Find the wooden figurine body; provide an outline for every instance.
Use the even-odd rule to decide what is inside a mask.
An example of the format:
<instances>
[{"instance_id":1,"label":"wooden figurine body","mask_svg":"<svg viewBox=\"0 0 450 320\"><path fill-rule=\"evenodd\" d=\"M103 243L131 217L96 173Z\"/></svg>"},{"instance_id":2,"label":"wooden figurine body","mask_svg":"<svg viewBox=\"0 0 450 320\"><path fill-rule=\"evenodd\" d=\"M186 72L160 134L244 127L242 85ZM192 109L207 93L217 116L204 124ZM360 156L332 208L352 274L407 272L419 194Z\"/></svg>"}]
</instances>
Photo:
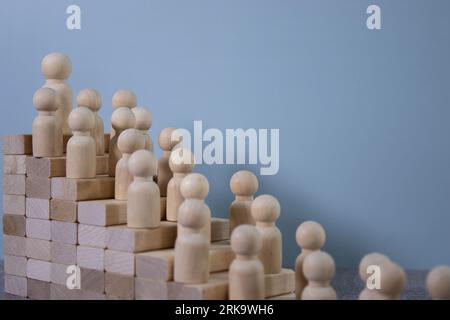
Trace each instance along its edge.
<instances>
[{"instance_id":1,"label":"wooden figurine body","mask_svg":"<svg viewBox=\"0 0 450 320\"><path fill-rule=\"evenodd\" d=\"M97 156L105 155L105 145L104 130L104 126L102 118L98 115L98 111L99 111L102 105L101 95L97 90L93 89L82 89L77 96L77 103L78 107L86 107L90 109L94 114L95 119L95 123L94 127L91 131L91 135L94 139L96 144L96 152Z\"/></svg>"},{"instance_id":2,"label":"wooden figurine body","mask_svg":"<svg viewBox=\"0 0 450 320\"><path fill-rule=\"evenodd\" d=\"M432 299L437 300L450 300L450 266L438 266L429 272L426 279L426 286L427 290L432 298Z\"/></svg>"},{"instance_id":3,"label":"wooden figurine body","mask_svg":"<svg viewBox=\"0 0 450 320\"><path fill-rule=\"evenodd\" d=\"M275 197L268 195L261 195L254 200L251 207L251 212L256 224L256 228L260 233L262 241L262 248L259 254L259 257L264 267L265 274L275 274L281 272L282 264L282 238L280 230L276 227L275 222L279 217L281 209L279 203Z\"/></svg>"},{"instance_id":4,"label":"wooden figurine body","mask_svg":"<svg viewBox=\"0 0 450 320\"><path fill-rule=\"evenodd\" d=\"M61 53L50 53L44 57L41 63L41 70L46 80L44 86L53 89L57 93L58 108L56 112L56 117L64 135L70 135L71 133L68 123L68 117L72 109L72 91L70 87L67 83L67 80L72 70L72 65L70 59L65 55Z\"/></svg>"},{"instance_id":5,"label":"wooden figurine body","mask_svg":"<svg viewBox=\"0 0 450 320\"><path fill-rule=\"evenodd\" d=\"M93 113L87 108L83 107L79 107L72 111L69 116L69 126L73 133L67 144L66 174L67 178L75 178L80 179L95 178L96 174L96 147L95 142L90 133L95 123L95 118Z\"/></svg>"},{"instance_id":6,"label":"wooden figurine body","mask_svg":"<svg viewBox=\"0 0 450 320\"><path fill-rule=\"evenodd\" d=\"M241 225L235 228L231 236L231 243L232 249L236 256L229 268L229 300L261 300L265 298L265 289L264 268L257 256L262 246L261 236L254 226L250 225Z\"/></svg>"},{"instance_id":7,"label":"wooden figurine body","mask_svg":"<svg viewBox=\"0 0 450 320\"><path fill-rule=\"evenodd\" d=\"M115 93L112 98L112 104L113 110L117 110L119 108L126 107L124 108L132 109L136 107L137 105L137 99L135 95L132 91L128 90L124 90L122 89L115 92ZM113 125L112 125L110 129L110 141L114 138L116 134L116 130Z\"/></svg>"},{"instance_id":8,"label":"wooden figurine body","mask_svg":"<svg viewBox=\"0 0 450 320\"><path fill-rule=\"evenodd\" d=\"M169 160L172 148L179 142L172 142L172 133L177 129L173 128L166 128L161 131L158 140L159 145L163 152L161 157L158 162L158 177L157 181L159 186L162 198L167 196L167 186L169 182L173 176L173 174L169 166Z\"/></svg>"},{"instance_id":9,"label":"wooden figurine body","mask_svg":"<svg viewBox=\"0 0 450 320\"><path fill-rule=\"evenodd\" d=\"M148 131L151 127L152 123L152 117L150 112L146 109L142 107L137 107L132 109L133 114L134 113L136 121L135 128L136 129L143 135L145 142L145 149L151 151L152 153L154 149L153 146L153 142L148 132Z\"/></svg>"},{"instance_id":10,"label":"wooden figurine body","mask_svg":"<svg viewBox=\"0 0 450 320\"><path fill-rule=\"evenodd\" d=\"M133 177L129 170L128 161L132 153L136 151L144 148L145 142L143 137L140 132L133 128L122 131L118 137L118 143L117 145L122 155L121 159L117 162L116 166L115 179L115 200L127 200L128 187L133 181Z\"/></svg>"},{"instance_id":11,"label":"wooden figurine body","mask_svg":"<svg viewBox=\"0 0 450 320\"><path fill-rule=\"evenodd\" d=\"M116 165L118 161L122 156L118 146L118 139L121 132L125 130L130 128L134 128L135 124L135 118L133 113L130 109L125 107L121 107L114 111L111 117L111 124L115 131L114 137L110 140L109 149L109 176L115 177Z\"/></svg>"},{"instance_id":12,"label":"wooden figurine body","mask_svg":"<svg viewBox=\"0 0 450 320\"><path fill-rule=\"evenodd\" d=\"M63 155L63 139L62 128L56 116L57 104L57 94L53 89L47 88L42 88L37 90L33 97L33 103L38 111L38 115L34 120L32 126L32 133L33 155L35 157L59 157Z\"/></svg>"},{"instance_id":13,"label":"wooden figurine body","mask_svg":"<svg viewBox=\"0 0 450 320\"><path fill-rule=\"evenodd\" d=\"M369 268L371 266L375 266L379 267L380 265L391 261L387 256L379 253L371 253L364 256L361 261L359 265L359 275L364 285L364 289L361 292L359 296L359 300L376 300L378 295L376 288L369 288L367 283L369 278L371 274Z\"/></svg>"},{"instance_id":14,"label":"wooden figurine body","mask_svg":"<svg viewBox=\"0 0 450 320\"><path fill-rule=\"evenodd\" d=\"M156 173L157 169L157 161L153 154L147 150L138 150L131 155L128 161L128 165L129 171L134 178L133 182L129 185L128 192L127 215L127 226L131 228L156 228L160 226L160 193L157 184L153 181L153 177Z\"/></svg>"},{"instance_id":15,"label":"wooden figurine body","mask_svg":"<svg viewBox=\"0 0 450 320\"><path fill-rule=\"evenodd\" d=\"M297 229L296 234L296 241L300 248L301 248L301 252L296 259L295 266L295 288L296 299L300 300L302 295L303 289L307 286L307 281L303 273L303 263L306 256L313 252L321 249L325 243L326 239L325 231L322 226L318 223L313 221L306 221L300 225Z\"/></svg>"},{"instance_id":16,"label":"wooden figurine body","mask_svg":"<svg viewBox=\"0 0 450 320\"><path fill-rule=\"evenodd\" d=\"M363 292L360 296L361 300L365 299L376 300L396 300L400 299L402 293L405 287L406 283L406 275L404 271L400 266L395 263L391 261L386 261L379 264L380 271L380 288L374 290L369 294Z\"/></svg>"},{"instance_id":17,"label":"wooden figurine body","mask_svg":"<svg viewBox=\"0 0 450 320\"><path fill-rule=\"evenodd\" d=\"M177 221L177 214L178 208L183 201L184 200L181 194L180 188L183 178L189 173L191 173L195 165L194 157L190 150L181 148L172 152L169 159L169 166L172 172L173 172L173 176L169 182L167 188L167 196L166 219L169 221Z\"/></svg>"},{"instance_id":18,"label":"wooden figurine body","mask_svg":"<svg viewBox=\"0 0 450 320\"><path fill-rule=\"evenodd\" d=\"M249 171L243 170L234 173L230 181L230 188L235 197L235 199L230 206L229 211L230 234L238 225L247 224L255 225L255 222L251 214L251 207L254 195L258 188L258 181L255 175Z\"/></svg>"},{"instance_id":19,"label":"wooden figurine body","mask_svg":"<svg viewBox=\"0 0 450 320\"><path fill-rule=\"evenodd\" d=\"M330 283L335 273L335 264L333 258L328 254L319 250L311 253L305 258L303 265L303 273L308 281L308 285L304 289L302 293L302 300L336 300L337 298L335 290L331 287Z\"/></svg>"}]
</instances>

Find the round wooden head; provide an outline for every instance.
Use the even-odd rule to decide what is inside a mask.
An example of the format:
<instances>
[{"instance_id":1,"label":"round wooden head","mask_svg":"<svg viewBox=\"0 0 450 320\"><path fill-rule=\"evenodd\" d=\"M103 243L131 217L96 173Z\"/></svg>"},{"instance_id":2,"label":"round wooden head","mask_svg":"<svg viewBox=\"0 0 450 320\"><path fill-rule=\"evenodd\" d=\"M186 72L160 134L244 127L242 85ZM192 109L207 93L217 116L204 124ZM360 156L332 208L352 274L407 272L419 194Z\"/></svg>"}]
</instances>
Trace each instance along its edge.
<instances>
[{"instance_id":1,"label":"round wooden head","mask_svg":"<svg viewBox=\"0 0 450 320\"><path fill-rule=\"evenodd\" d=\"M278 200L274 197L270 195L261 195L253 200L251 207L251 213L254 220L258 223L262 223L271 224L275 222L278 218L280 214L281 209Z\"/></svg>"},{"instance_id":2,"label":"round wooden head","mask_svg":"<svg viewBox=\"0 0 450 320\"><path fill-rule=\"evenodd\" d=\"M181 194L184 199L195 199L204 200L207 196L209 192L209 183L206 177L201 174L195 173L191 173L184 177L181 183L180 190Z\"/></svg>"},{"instance_id":3,"label":"round wooden head","mask_svg":"<svg viewBox=\"0 0 450 320\"><path fill-rule=\"evenodd\" d=\"M143 136L137 129L132 128L128 129L127 129L120 133L118 140L118 147L120 151L124 154L131 154L136 151L140 149L144 149L145 145L145 140Z\"/></svg>"},{"instance_id":4,"label":"round wooden head","mask_svg":"<svg viewBox=\"0 0 450 320\"><path fill-rule=\"evenodd\" d=\"M234 229L231 235L231 245L233 252L238 255L253 256L258 254L262 247L262 240L258 230L252 225L242 224L244 225L240 225Z\"/></svg>"},{"instance_id":5,"label":"round wooden head","mask_svg":"<svg viewBox=\"0 0 450 320\"><path fill-rule=\"evenodd\" d=\"M184 148L180 148L171 152L169 159L169 167L173 173L182 173L186 174L192 172L195 165L195 161L194 156L190 150Z\"/></svg>"},{"instance_id":6,"label":"round wooden head","mask_svg":"<svg viewBox=\"0 0 450 320\"><path fill-rule=\"evenodd\" d=\"M178 222L182 226L186 228L196 229L200 229L208 223L209 210L202 202L198 201L183 201L178 209Z\"/></svg>"},{"instance_id":7,"label":"round wooden head","mask_svg":"<svg viewBox=\"0 0 450 320\"><path fill-rule=\"evenodd\" d=\"M257 192L259 185L257 178L252 172L246 170L242 170L233 174L230 180L230 186L231 192L237 196L242 196L251 197Z\"/></svg>"},{"instance_id":8,"label":"round wooden head","mask_svg":"<svg viewBox=\"0 0 450 320\"><path fill-rule=\"evenodd\" d=\"M319 282L328 282L334 277L335 273L335 263L332 257L328 253L321 251L315 251L307 255L303 263L303 271L306 279L310 281Z\"/></svg>"},{"instance_id":9,"label":"round wooden head","mask_svg":"<svg viewBox=\"0 0 450 320\"><path fill-rule=\"evenodd\" d=\"M56 94L55 90L54 90L50 88L39 88L35 93L33 97L33 103L37 111L48 112L56 112L58 108L57 99L57 94Z\"/></svg>"},{"instance_id":10,"label":"round wooden head","mask_svg":"<svg viewBox=\"0 0 450 320\"><path fill-rule=\"evenodd\" d=\"M84 132L89 131L93 129L95 124L95 118L93 112L89 109L85 107L80 107L72 110L68 118L68 122L70 129L74 132L78 131L79 132Z\"/></svg>"},{"instance_id":11,"label":"round wooden head","mask_svg":"<svg viewBox=\"0 0 450 320\"><path fill-rule=\"evenodd\" d=\"M157 174L157 160L153 153L145 149L141 149L134 152L130 157L128 161L128 169L131 175L135 177L147 178L151 178Z\"/></svg>"},{"instance_id":12,"label":"round wooden head","mask_svg":"<svg viewBox=\"0 0 450 320\"><path fill-rule=\"evenodd\" d=\"M373 265L374 266L379 266L384 263L389 262L390 262L390 260L387 256L380 253L371 253L366 255L365 255L360 262L359 267L359 273L360 277L363 282L366 282L369 277L372 274L367 272L369 266Z\"/></svg>"},{"instance_id":13,"label":"round wooden head","mask_svg":"<svg viewBox=\"0 0 450 320\"><path fill-rule=\"evenodd\" d=\"M433 299L442 300L450 300L450 266L438 266L429 272L426 279L426 287L429 293Z\"/></svg>"},{"instance_id":14,"label":"round wooden head","mask_svg":"<svg viewBox=\"0 0 450 320\"><path fill-rule=\"evenodd\" d=\"M119 90L113 95L112 100L112 105L114 109L125 107L131 109L136 107L137 105L137 99L135 95L132 91L128 90Z\"/></svg>"},{"instance_id":15,"label":"round wooden head","mask_svg":"<svg viewBox=\"0 0 450 320\"><path fill-rule=\"evenodd\" d=\"M82 89L78 94L76 99L77 101L77 106L80 107L86 107L90 109L91 111L96 112L101 108L102 104L101 96L99 92L97 90L93 89Z\"/></svg>"},{"instance_id":16,"label":"round wooden head","mask_svg":"<svg viewBox=\"0 0 450 320\"><path fill-rule=\"evenodd\" d=\"M326 239L326 234L324 229L319 223L312 221L306 221L299 226L296 231L296 241L299 246L303 249L310 250L318 250L322 248L325 243Z\"/></svg>"},{"instance_id":17,"label":"round wooden head","mask_svg":"<svg viewBox=\"0 0 450 320\"><path fill-rule=\"evenodd\" d=\"M152 124L152 117L150 112L146 109L142 107L137 107L132 109L133 114L134 113L136 121L135 128L142 131L147 131L151 128Z\"/></svg>"},{"instance_id":18,"label":"round wooden head","mask_svg":"<svg viewBox=\"0 0 450 320\"><path fill-rule=\"evenodd\" d=\"M172 139L172 135L176 129L174 128L164 128L160 133L158 140L161 149L165 151L171 151L173 147L179 143L179 140L174 139L173 141Z\"/></svg>"},{"instance_id":19,"label":"round wooden head","mask_svg":"<svg viewBox=\"0 0 450 320\"><path fill-rule=\"evenodd\" d=\"M135 127L135 117L133 113L130 109L125 107L122 107L117 109L112 113L111 120L111 124L113 128L117 131L122 131L126 129L133 128Z\"/></svg>"},{"instance_id":20,"label":"round wooden head","mask_svg":"<svg viewBox=\"0 0 450 320\"><path fill-rule=\"evenodd\" d=\"M72 69L72 65L69 57L62 53L57 52L55 53L50 53L44 57L41 63L41 70L45 78L48 79L66 80L70 76Z\"/></svg>"},{"instance_id":21,"label":"round wooden head","mask_svg":"<svg viewBox=\"0 0 450 320\"><path fill-rule=\"evenodd\" d=\"M404 288L406 284L406 275L403 269L399 265L389 261L384 263L380 264L380 272L381 276L380 283L380 287L379 291L393 298L395 298L400 295Z\"/></svg>"}]
</instances>

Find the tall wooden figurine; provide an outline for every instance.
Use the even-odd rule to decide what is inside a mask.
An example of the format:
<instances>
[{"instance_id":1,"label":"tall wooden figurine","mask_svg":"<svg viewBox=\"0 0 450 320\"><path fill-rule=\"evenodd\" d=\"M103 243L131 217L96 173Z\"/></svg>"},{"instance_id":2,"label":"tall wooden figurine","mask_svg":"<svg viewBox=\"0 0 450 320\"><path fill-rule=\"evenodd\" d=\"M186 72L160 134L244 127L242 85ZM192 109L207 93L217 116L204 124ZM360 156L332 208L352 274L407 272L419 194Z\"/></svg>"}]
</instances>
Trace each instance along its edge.
<instances>
[{"instance_id":1,"label":"tall wooden figurine","mask_svg":"<svg viewBox=\"0 0 450 320\"><path fill-rule=\"evenodd\" d=\"M442 265L435 268L428 273L426 280L426 287L432 299L437 300L450 300L450 267Z\"/></svg>"},{"instance_id":2,"label":"tall wooden figurine","mask_svg":"<svg viewBox=\"0 0 450 320\"><path fill-rule=\"evenodd\" d=\"M129 171L134 178L128 189L127 218L127 226L131 228L156 228L160 226L160 195L158 185L153 181L153 177L156 173L157 169L157 161L155 157L150 151L141 149L133 153L129 159L128 164Z\"/></svg>"},{"instance_id":3,"label":"tall wooden figurine","mask_svg":"<svg viewBox=\"0 0 450 320\"><path fill-rule=\"evenodd\" d=\"M333 258L328 254L322 251L315 251L306 257L303 264L303 273L308 281L308 285L304 289L302 293L302 300L337 300L336 291L332 288L330 283L335 273L335 264Z\"/></svg>"},{"instance_id":4,"label":"tall wooden figurine","mask_svg":"<svg viewBox=\"0 0 450 320\"><path fill-rule=\"evenodd\" d=\"M96 147L95 142L91 135L91 131L94 127L95 123L95 116L88 108L80 107L72 111L69 116L69 126L73 133L67 144L66 174L67 178L75 178L80 179L95 178L96 174Z\"/></svg>"},{"instance_id":5,"label":"tall wooden figurine","mask_svg":"<svg viewBox=\"0 0 450 320\"><path fill-rule=\"evenodd\" d=\"M115 131L114 137L110 140L109 149L109 176L114 177L116 168L117 161L121 158L122 155L118 147L118 138L121 132L125 130L130 128L134 128L135 124L135 118L133 113L130 109L125 107L121 107L114 111L111 117L111 124Z\"/></svg>"},{"instance_id":6,"label":"tall wooden figurine","mask_svg":"<svg viewBox=\"0 0 450 320\"><path fill-rule=\"evenodd\" d=\"M33 103L38 112L38 116L34 120L32 126L32 134L33 156L36 157L58 157L63 155L63 139L62 128L59 124L56 115L57 107L57 94L53 89L47 88L42 88L37 90L33 97Z\"/></svg>"},{"instance_id":7,"label":"tall wooden figurine","mask_svg":"<svg viewBox=\"0 0 450 320\"><path fill-rule=\"evenodd\" d=\"M67 80L71 73L72 69L72 65L69 57L62 53L55 52L49 54L44 57L41 63L41 71L46 80L44 86L55 90L57 95L58 105L58 110L56 111L56 115L61 126L64 135L70 135L71 133L68 123L68 117L72 109L72 91L70 87L67 83Z\"/></svg>"},{"instance_id":8,"label":"tall wooden figurine","mask_svg":"<svg viewBox=\"0 0 450 320\"><path fill-rule=\"evenodd\" d=\"M277 199L270 195L261 195L254 200L251 207L251 212L256 224L256 228L260 233L262 240L262 248L259 254L259 257L264 267L265 274L275 274L281 272L282 264L282 238L280 230L276 227L275 222L279 217L281 208Z\"/></svg>"},{"instance_id":9,"label":"tall wooden figurine","mask_svg":"<svg viewBox=\"0 0 450 320\"><path fill-rule=\"evenodd\" d=\"M295 289L296 299L300 301L303 290L307 286L307 281L303 273L303 262L307 255L322 248L326 240L326 236L324 228L318 223L313 221L306 221L300 225L297 229L295 237L298 245L301 249L300 253L296 259L295 266L295 282L296 280Z\"/></svg>"},{"instance_id":10,"label":"tall wooden figurine","mask_svg":"<svg viewBox=\"0 0 450 320\"><path fill-rule=\"evenodd\" d=\"M153 152L153 142L148 132L152 125L152 117L150 112L146 109L142 107L137 107L132 109L133 114L134 113L136 121L135 128L136 129L142 134L145 140L145 149L150 151Z\"/></svg>"},{"instance_id":11,"label":"tall wooden figurine","mask_svg":"<svg viewBox=\"0 0 450 320\"><path fill-rule=\"evenodd\" d=\"M103 121L98 112L102 105L102 101L100 93L94 89L82 89L77 96L77 103L78 107L86 107L90 109L94 113L95 119L95 123L94 128L91 132L91 134L94 139L96 143L96 155L100 156L105 154L105 149L104 126Z\"/></svg>"},{"instance_id":12,"label":"tall wooden figurine","mask_svg":"<svg viewBox=\"0 0 450 320\"><path fill-rule=\"evenodd\" d=\"M377 294L378 296L377 290L375 286L377 284L372 284L371 282L370 287L368 281L370 281L369 278L373 272L376 272L376 270L372 270L368 267L378 267L385 263L391 262L389 258L383 254L377 253L371 253L364 256L360 262L359 267L359 275L364 285L364 289L361 292L359 296L359 300L373 300L377 299Z\"/></svg>"},{"instance_id":13,"label":"tall wooden figurine","mask_svg":"<svg viewBox=\"0 0 450 320\"><path fill-rule=\"evenodd\" d=\"M178 143L178 141L174 142L171 138L173 132L177 129L173 128L166 128L161 131L158 140L159 145L163 152L161 157L158 162L158 177L157 181L159 186L162 198L167 196L167 186L170 180L174 176L169 166L169 160L172 148Z\"/></svg>"},{"instance_id":14,"label":"tall wooden figurine","mask_svg":"<svg viewBox=\"0 0 450 320\"><path fill-rule=\"evenodd\" d=\"M122 131L118 137L118 148L122 155L121 159L117 162L116 166L115 179L115 200L128 200L127 196L128 188L132 181L133 181L133 177L129 171L128 161L132 153L143 148L144 150L145 142L144 138L140 132L133 128Z\"/></svg>"},{"instance_id":15,"label":"tall wooden figurine","mask_svg":"<svg viewBox=\"0 0 450 320\"><path fill-rule=\"evenodd\" d=\"M230 188L235 197L235 199L230 206L229 211L230 234L238 225L247 224L255 225L255 222L251 214L251 207L254 195L258 188L258 181L256 176L251 172L246 170L242 170L234 173L230 181Z\"/></svg>"},{"instance_id":16,"label":"tall wooden figurine","mask_svg":"<svg viewBox=\"0 0 450 320\"><path fill-rule=\"evenodd\" d=\"M262 246L262 242L260 234L254 226L250 225L241 225L235 228L231 236L231 247L236 256L229 268L229 300L261 300L265 298L265 287L264 268L257 256L260 251Z\"/></svg>"},{"instance_id":17,"label":"tall wooden figurine","mask_svg":"<svg viewBox=\"0 0 450 320\"><path fill-rule=\"evenodd\" d=\"M113 110L124 107L127 108L132 109L136 107L137 105L137 99L135 95L132 91L128 90L124 90L122 89L115 92L115 93L112 98L112 104ZM116 134L116 130L115 130L114 126L111 126L110 135L110 141L113 139Z\"/></svg>"}]
</instances>

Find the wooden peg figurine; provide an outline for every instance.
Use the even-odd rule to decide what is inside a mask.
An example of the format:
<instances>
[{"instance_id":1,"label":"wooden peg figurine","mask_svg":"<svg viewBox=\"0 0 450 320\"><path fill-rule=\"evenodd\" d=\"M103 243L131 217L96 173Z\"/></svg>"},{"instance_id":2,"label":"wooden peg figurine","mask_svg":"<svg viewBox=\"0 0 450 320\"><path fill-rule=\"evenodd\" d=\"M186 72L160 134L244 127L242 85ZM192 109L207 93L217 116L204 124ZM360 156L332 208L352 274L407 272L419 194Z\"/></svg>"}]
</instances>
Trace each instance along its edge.
<instances>
[{"instance_id":1,"label":"wooden peg figurine","mask_svg":"<svg viewBox=\"0 0 450 320\"><path fill-rule=\"evenodd\" d=\"M390 261L380 264L380 289L374 290L374 294L372 294L372 299L377 300L399 300L404 289L406 285L406 275L402 267L397 264Z\"/></svg>"},{"instance_id":2,"label":"wooden peg figurine","mask_svg":"<svg viewBox=\"0 0 450 320\"><path fill-rule=\"evenodd\" d=\"M369 285L368 281L373 272L371 268L375 267L379 267L383 264L387 262L391 262L388 257L380 253L371 253L364 256L360 262L359 267L359 275L364 285L364 289L361 292L359 296L359 300L375 300L378 294L376 290L377 290L375 286Z\"/></svg>"},{"instance_id":3,"label":"wooden peg figurine","mask_svg":"<svg viewBox=\"0 0 450 320\"><path fill-rule=\"evenodd\" d=\"M189 173L191 173L195 165L194 156L190 150L182 148L172 151L169 160L169 166L172 172L173 172L173 176L169 182L167 188L167 200L166 219L169 221L177 221L177 214L178 208L183 201L184 200L181 194L180 187L182 181L185 176Z\"/></svg>"},{"instance_id":4,"label":"wooden peg figurine","mask_svg":"<svg viewBox=\"0 0 450 320\"><path fill-rule=\"evenodd\" d=\"M67 178L75 178L80 179L95 178L96 174L96 147L95 142L91 135L91 131L94 127L95 123L95 116L90 109L83 107L79 107L72 111L69 116L69 126L73 133L67 144L66 174Z\"/></svg>"},{"instance_id":5,"label":"wooden peg figurine","mask_svg":"<svg viewBox=\"0 0 450 320\"><path fill-rule=\"evenodd\" d=\"M450 300L450 266L438 266L429 272L426 279L426 286L427 290L431 297L435 300Z\"/></svg>"},{"instance_id":6,"label":"wooden peg figurine","mask_svg":"<svg viewBox=\"0 0 450 320\"><path fill-rule=\"evenodd\" d=\"M282 264L282 238L280 230L276 227L275 222L279 217L281 208L277 199L270 195L261 195L254 200L251 207L252 216L256 223L256 228L260 233L262 241L262 248L259 254L259 258L263 265L265 274L275 274L281 272Z\"/></svg>"},{"instance_id":7,"label":"wooden peg figurine","mask_svg":"<svg viewBox=\"0 0 450 320\"><path fill-rule=\"evenodd\" d=\"M265 298L265 287L264 268L257 256L261 249L262 245L262 240L259 232L253 225L241 225L235 228L231 236L231 247L236 256L229 268L229 300L261 300Z\"/></svg>"},{"instance_id":8,"label":"wooden peg figurine","mask_svg":"<svg viewBox=\"0 0 450 320\"><path fill-rule=\"evenodd\" d=\"M136 121L135 128L136 129L140 131L143 136L145 140L145 149L150 151L153 152L153 142L148 132L152 125L152 117L150 112L146 109L142 107L137 107L132 109L133 114L134 113Z\"/></svg>"},{"instance_id":9,"label":"wooden peg figurine","mask_svg":"<svg viewBox=\"0 0 450 320\"><path fill-rule=\"evenodd\" d=\"M308 281L308 285L304 289L302 295L302 300L337 300L336 291L332 288L330 283L335 274L335 264L333 258L328 254L322 251L315 251L306 256L303 265L303 271L305 276Z\"/></svg>"},{"instance_id":10,"label":"wooden peg figurine","mask_svg":"<svg viewBox=\"0 0 450 320\"><path fill-rule=\"evenodd\" d=\"M238 225L247 224L255 225L255 222L251 214L251 204L252 204L254 195L258 189L258 181L256 176L252 172L245 170L234 173L230 181L230 186L231 192L235 195L235 199L230 206L229 212L230 234Z\"/></svg>"},{"instance_id":11,"label":"wooden peg figurine","mask_svg":"<svg viewBox=\"0 0 450 320\"><path fill-rule=\"evenodd\" d=\"M77 103L78 107L86 107L90 109L94 113L95 119L95 123L94 128L91 132L91 135L94 139L96 143L96 154L99 156L106 154L105 153L104 124L102 119L98 113L102 105L102 101L100 93L94 89L82 89L77 96Z\"/></svg>"},{"instance_id":12,"label":"wooden peg figurine","mask_svg":"<svg viewBox=\"0 0 450 320\"><path fill-rule=\"evenodd\" d=\"M118 138L120 134L123 131L130 128L134 128L135 124L135 118L133 113L130 109L125 107L121 107L114 111L111 117L111 123L112 127L115 131L114 137L110 140L109 149L109 176L115 176L116 166L118 160L120 159L122 155L118 147Z\"/></svg>"},{"instance_id":13,"label":"wooden peg figurine","mask_svg":"<svg viewBox=\"0 0 450 320\"><path fill-rule=\"evenodd\" d=\"M188 208L193 209L200 207L207 217L207 221L204 225L200 231L209 241L211 238L211 214L210 209L205 202L205 200L209 192L209 183L206 177L200 174L196 173L191 173L184 177L181 182L180 189L181 195L184 199L178 210L178 214L182 206L188 206ZM178 223L178 229L177 234L179 235L184 232L182 224ZM190 205L195 202L197 205Z\"/></svg>"},{"instance_id":14,"label":"wooden peg figurine","mask_svg":"<svg viewBox=\"0 0 450 320\"><path fill-rule=\"evenodd\" d=\"M67 83L67 80L71 73L72 69L72 65L70 59L64 54L56 52L57 53L50 53L44 57L41 63L41 71L46 80L44 86L55 90L57 95L58 107L56 114L57 118L60 123L64 135L70 135L71 133L68 123L68 117L72 109L72 92L70 87Z\"/></svg>"},{"instance_id":15,"label":"wooden peg figurine","mask_svg":"<svg viewBox=\"0 0 450 320\"><path fill-rule=\"evenodd\" d=\"M63 155L63 138L61 122L58 122L56 115L57 107L57 94L53 89L47 88L42 88L37 90L33 97L33 103L38 112L38 116L34 120L32 126L32 134L33 156L36 157L58 157Z\"/></svg>"},{"instance_id":16,"label":"wooden peg figurine","mask_svg":"<svg viewBox=\"0 0 450 320\"><path fill-rule=\"evenodd\" d=\"M128 189L127 216L127 226L131 228L156 228L160 226L160 195L158 185L153 181L153 177L156 173L157 169L157 161L154 155L150 151L141 149L133 153L128 160L128 165L129 171L134 178Z\"/></svg>"},{"instance_id":17,"label":"wooden peg figurine","mask_svg":"<svg viewBox=\"0 0 450 320\"><path fill-rule=\"evenodd\" d=\"M161 131L158 140L159 145L163 152L161 157L158 162L158 177L157 181L159 186L162 198L167 196L167 186L170 180L174 176L169 166L169 159L172 149L179 141L172 141L172 133L177 129L173 128L166 128Z\"/></svg>"},{"instance_id":18,"label":"wooden peg figurine","mask_svg":"<svg viewBox=\"0 0 450 320\"><path fill-rule=\"evenodd\" d=\"M133 180L133 177L129 171L128 161L132 153L143 148L144 150L145 142L144 138L140 132L133 128L122 131L118 137L118 148L122 155L121 159L117 162L116 166L115 179L115 200L128 200L127 194L129 186Z\"/></svg>"},{"instance_id":19,"label":"wooden peg figurine","mask_svg":"<svg viewBox=\"0 0 450 320\"><path fill-rule=\"evenodd\" d=\"M300 300L303 290L307 286L307 281L303 273L303 263L306 256L313 252L321 249L325 243L326 239L325 229L319 223L312 221L306 221L300 225L297 229L296 234L296 241L299 247L301 248L301 252L296 259L295 266L295 272L296 290L295 291L297 300Z\"/></svg>"},{"instance_id":20,"label":"wooden peg figurine","mask_svg":"<svg viewBox=\"0 0 450 320\"><path fill-rule=\"evenodd\" d=\"M113 110L115 110L124 107L130 109L134 109L137 105L137 100L135 95L132 91L128 90L124 90L122 89L115 92L115 93L112 98L112 104ZM110 141L113 139L116 134L116 131L113 126L111 126Z\"/></svg>"},{"instance_id":21,"label":"wooden peg figurine","mask_svg":"<svg viewBox=\"0 0 450 320\"><path fill-rule=\"evenodd\" d=\"M208 211L206 207L202 205L200 201L185 202L179 209L178 216L178 223L183 227L183 232L177 235L175 246L174 263L174 281L184 283L198 284L207 282L209 277L209 259L210 239L207 238L202 230L208 222Z\"/></svg>"}]
</instances>

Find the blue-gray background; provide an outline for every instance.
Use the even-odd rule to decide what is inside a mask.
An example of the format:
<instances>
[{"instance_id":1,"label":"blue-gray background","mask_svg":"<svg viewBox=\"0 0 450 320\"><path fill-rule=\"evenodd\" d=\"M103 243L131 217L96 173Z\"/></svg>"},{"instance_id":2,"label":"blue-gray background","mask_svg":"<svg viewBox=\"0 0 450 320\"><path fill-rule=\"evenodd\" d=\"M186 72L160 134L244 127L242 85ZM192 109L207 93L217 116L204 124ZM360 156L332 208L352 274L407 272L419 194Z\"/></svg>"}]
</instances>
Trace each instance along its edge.
<instances>
[{"instance_id":1,"label":"blue-gray background","mask_svg":"<svg viewBox=\"0 0 450 320\"><path fill-rule=\"evenodd\" d=\"M66 7L74 2L61 0L9 1L2 0L0 13L1 135L31 132L31 124L36 113L31 102L33 92L44 83L39 68L42 57L48 52L61 51L70 55L74 72L69 80L75 94L84 87L94 87L101 91L104 101L102 115L107 122L111 111L110 97L118 88L132 88L138 96L139 104L149 107L155 119L151 132L155 141L160 129L170 126L192 128L193 120L203 120L205 128L281 128L279 175L260 177L260 193L273 193L282 203L282 214L277 224L283 232L285 265L292 265L298 252L294 237L296 226L307 218L317 220L326 227L328 237L325 249L331 253L339 266L355 266L368 251L381 251L408 268L426 268L442 263L450 263L450 122L449 58L450 2L446 0L382 1L255 0L125 1L75 1L82 8L82 31L66 30ZM215 216L226 216L232 197L228 185L229 178L240 166L199 167L210 178L211 190L208 200ZM366 27L366 9L369 4L378 4L382 10L382 31L369 31Z\"/></svg>"}]
</instances>

